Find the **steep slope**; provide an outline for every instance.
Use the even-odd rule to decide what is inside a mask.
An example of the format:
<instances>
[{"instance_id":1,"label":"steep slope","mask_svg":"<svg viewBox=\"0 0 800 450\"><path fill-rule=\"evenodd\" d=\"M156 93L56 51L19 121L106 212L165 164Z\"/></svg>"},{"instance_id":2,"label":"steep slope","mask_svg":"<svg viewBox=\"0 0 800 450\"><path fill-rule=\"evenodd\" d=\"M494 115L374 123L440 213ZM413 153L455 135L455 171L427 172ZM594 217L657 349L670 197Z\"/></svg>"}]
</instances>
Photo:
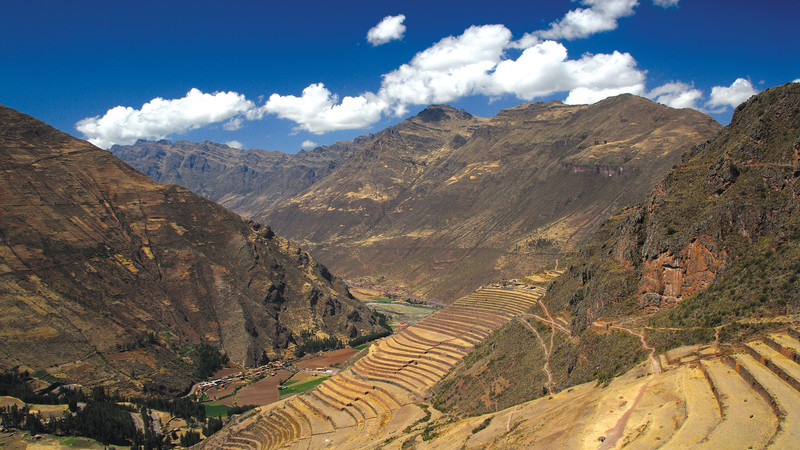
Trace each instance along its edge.
<instances>
[{"instance_id":1,"label":"steep slope","mask_svg":"<svg viewBox=\"0 0 800 450\"><path fill-rule=\"evenodd\" d=\"M720 126L707 116L691 110L675 110L635 96L623 95L591 105L569 106L556 102L526 104L500 112L496 117L484 120L446 106L431 106L413 118L375 134L336 170L298 195L254 217L297 240L346 278L378 283L413 294L448 302L492 280L522 275L553 261L564 251L570 250L614 210L641 200L664 172L680 160L681 153L717 134Z\"/></svg>"},{"instance_id":2,"label":"steep slope","mask_svg":"<svg viewBox=\"0 0 800 450\"><path fill-rule=\"evenodd\" d=\"M296 154L287 154L275 151L253 150L244 151L206 141L200 143L163 141L153 142L141 140L130 146L115 145L110 149L113 154L150 178L160 183L180 185L245 217L249 217L301 192L333 170L358 147L358 140L352 143L344 142L318 148L312 151L301 151Z\"/></svg>"},{"instance_id":3,"label":"steep slope","mask_svg":"<svg viewBox=\"0 0 800 450\"><path fill-rule=\"evenodd\" d=\"M350 295L345 284L294 244L274 234L271 229L247 222L225 209L179 187L158 185L106 152L56 130L31 117L0 106L0 240L0 333L3 343L0 353L0 368L45 369L68 380L89 384L112 384L125 389L149 388L172 391L185 388L198 363L192 346L208 344L225 352L236 364L253 365L293 350L296 343L314 336L346 339L379 330L371 313Z\"/></svg>"},{"instance_id":4,"label":"steep slope","mask_svg":"<svg viewBox=\"0 0 800 450\"><path fill-rule=\"evenodd\" d=\"M444 380L436 390L439 406L462 413L487 412L491 406L502 408L545 393L546 384L540 375L534 389L498 386L497 378L522 379L530 373L539 373L547 361L557 391L586 379L606 380L643 358L643 348L631 359L630 339L640 340L660 351L683 344L735 342L770 325L775 315L796 315L800 310L800 126L800 84L792 83L762 92L737 108L732 121L714 140L684 155L684 161L659 183L645 202L613 216L570 260L568 270L551 286L541 305L532 311L534 328L525 328L521 322L504 327L476 351L474 357ZM488 362L502 358L516 363L488 371ZM567 329L568 333L541 319L552 316ZM494 405L480 404L474 400L490 393ZM537 342L533 329L543 334L544 344Z\"/></svg>"}]
</instances>

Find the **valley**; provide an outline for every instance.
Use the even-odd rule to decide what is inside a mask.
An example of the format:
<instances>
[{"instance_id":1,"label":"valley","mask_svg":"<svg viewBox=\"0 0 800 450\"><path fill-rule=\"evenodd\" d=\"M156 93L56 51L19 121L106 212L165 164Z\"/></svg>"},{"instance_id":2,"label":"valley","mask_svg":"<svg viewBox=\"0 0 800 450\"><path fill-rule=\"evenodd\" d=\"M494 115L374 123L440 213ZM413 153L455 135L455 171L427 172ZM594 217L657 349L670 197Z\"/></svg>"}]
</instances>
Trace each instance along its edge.
<instances>
[{"instance_id":1,"label":"valley","mask_svg":"<svg viewBox=\"0 0 800 450\"><path fill-rule=\"evenodd\" d=\"M4 328L9 344L1 351L3 367L29 369L39 384L72 382L117 393L145 391L168 398L207 376L196 370L218 367L227 360L240 374L221 375L195 388L207 416L230 415L226 420L206 419L207 431L184 431L201 448L587 448L717 448L735 442L754 447L787 448L797 439L800 389L800 343L798 293L800 85L792 83L765 91L739 106L729 127L671 160L640 156L643 167L579 162L616 157L605 145L623 146L610 127L568 159L523 152L471 166L464 153L457 177L440 167L440 186L425 176L437 163L428 152L432 144L445 153L476 145L451 138L466 126L492 158L512 147L517 137L494 130L500 118L483 119L443 106L433 106L403 124L365 139L328 175L303 188L305 193L274 204L278 215L318 226L317 237L336 238L323 246L362 249L393 235L384 218L372 223L372 208L407 195L387 174L409 163L388 148L398 142L423 155L414 174L419 202L411 206L447 223L419 222L413 230L397 215L394 224L417 238L414 248L432 252L413 291L401 288L402 270L384 272L361 253L337 256L336 260L380 269L356 278L353 290L273 226L245 220L176 186L162 187L116 163L112 156L10 110L3 110L6 172L14 181L3 185L3 274ZM518 118L553 118L552 129L587 120L610 126L607 118L662 111L645 100L623 95L597 103L607 114L591 113L595 105L572 109L559 103L527 104L500 114L509 130ZM499 178L488 183L503 167L540 164L556 169L562 183L510 203L526 216L514 218L489 204L509 191ZM524 209L559 199L566 182L591 191L561 206L594 211L562 241L563 221ZM515 242L512 253L551 256L528 263L507 259L511 272L457 253L494 237ZM449 261L485 272L457 288L472 290L431 309L414 294L434 292L425 279L448 284ZM471 191L457 185L452 192L476 199L470 209L444 209L447 186L480 179ZM425 247L424 240L441 232L458 239L440 247ZM296 357L345 345L355 346L302 361ZM412 252L379 259L405 263L418 257ZM48 220L25 221L27 210L43 211ZM370 184L346 170L380 174ZM642 185L617 184L632 171ZM86 286L99 296L87 299L76 294ZM531 176L537 183L549 184L547 171ZM257 399L262 407L242 408L247 399ZM97 214L96 209L113 212L113 220ZM63 335L80 345L66 348ZM109 177L137 184L109 183ZM101 333L110 322L116 333ZM487 136L505 136L492 145ZM186 323L170 319L177 311ZM318 217L336 218L325 226ZM601 192L616 192L611 202Z\"/></svg>"},{"instance_id":2,"label":"valley","mask_svg":"<svg viewBox=\"0 0 800 450\"><path fill-rule=\"evenodd\" d=\"M536 285L524 289L484 288L452 304L449 308L375 345L362 360L321 384L314 392L242 415L218 435L203 443L204 448L252 449L257 448L406 448L412 445L424 448L484 448L491 445L506 448L619 448L631 446L646 448L683 448L701 445L714 449L734 441L755 447L788 448L796 437L800 411L793 411L800 396L800 334L797 316L763 321L775 330L742 344L720 346L718 342L681 347L657 354L634 324L624 327L606 319L594 325L602 333L634 333L644 349L650 350L650 357L619 376L602 382L591 381L554 393L547 382L548 391L541 398L489 413L466 418L442 413L430 391L443 374L454 369L461 359L470 357L469 347L483 343L488 335L476 334L475 317L488 318L499 309L511 311L503 321L534 318L536 324L561 329L561 319L521 313L542 300ZM535 327L525 322L535 337L528 338L529 345L544 344ZM457 318L459 313L471 309L471 321ZM544 371L549 363L547 356L540 364ZM508 383L531 382L519 378ZM526 306L515 309L521 300Z\"/></svg>"},{"instance_id":3,"label":"valley","mask_svg":"<svg viewBox=\"0 0 800 450\"><path fill-rule=\"evenodd\" d=\"M255 150L243 152L202 144L147 142L111 148L113 153L157 181L179 183L293 239L351 285L365 286L398 296L413 297L446 304L486 284L507 278L516 278L553 264L559 257L577 248L603 221L620 208L639 202L687 151L713 137L721 127L710 117L692 110L676 110L633 95L621 95L590 105L566 105L560 102L528 103L500 111L495 117L482 118L446 105L431 105L417 115L385 130L297 155L287 155L273 167L254 162L255 156L269 153ZM312 164L311 159L331 162L323 171ZM280 192L281 198L258 199L264 192Z\"/></svg>"}]
</instances>

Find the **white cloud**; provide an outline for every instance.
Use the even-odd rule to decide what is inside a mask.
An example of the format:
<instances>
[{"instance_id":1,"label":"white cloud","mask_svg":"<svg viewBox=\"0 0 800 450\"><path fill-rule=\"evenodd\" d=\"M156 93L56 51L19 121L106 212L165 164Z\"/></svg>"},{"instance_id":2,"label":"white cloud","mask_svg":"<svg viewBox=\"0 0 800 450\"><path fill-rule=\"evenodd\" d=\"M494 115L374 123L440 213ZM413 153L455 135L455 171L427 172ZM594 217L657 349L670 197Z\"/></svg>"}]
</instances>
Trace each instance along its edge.
<instances>
[{"instance_id":1,"label":"white cloud","mask_svg":"<svg viewBox=\"0 0 800 450\"><path fill-rule=\"evenodd\" d=\"M348 129L363 128L379 120L386 107L385 103L372 93L366 93L356 97L347 96L338 104L338 96L334 95L321 83L309 85L304 89L301 98L292 95L282 96L278 94L272 94L260 111L277 115L278 117L292 120L298 124L297 129L306 130L316 134L320 134L330 131Z\"/></svg>"},{"instance_id":2,"label":"white cloud","mask_svg":"<svg viewBox=\"0 0 800 450\"><path fill-rule=\"evenodd\" d=\"M793 83L800 83L800 78L793 80Z\"/></svg>"},{"instance_id":3,"label":"white cloud","mask_svg":"<svg viewBox=\"0 0 800 450\"><path fill-rule=\"evenodd\" d=\"M241 149L243 146L244 145L240 142L236 140L230 140L232 141L227 141L225 144L229 147L236 149Z\"/></svg>"},{"instance_id":4,"label":"white cloud","mask_svg":"<svg viewBox=\"0 0 800 450\"><path fill-rule=\"evenodd\" d=\"M636 68L636 62L630 54L615 52L611 54L584 55L580 60L567 60L567 49L561 44L554 41L545 41L525 50L517 60L505 60L499 63L492 77L494 94L512 93L521 99L528 100L558 92L570 91L567 101L575 104L582 103L593 103L611 95L617 95L621 93L642 93L644 84L644 73Z\"/></svg>"},{"instance_id":5,"label":"white cloud","mask_svg":"<svg viewBox=\"0 0 800 450\"><path fill-rule=\"evenodd\" d=\"M405 19L405 15L400 14L395 16L385 16L382 21L374 27L369 30L367 34L367 41L371 43L374 46L382 45L391 41L402 39L406 30L406 26L403 23Z\"/></svg>"},{"instance_id":6,"label":"white cloud","mask_svg":"<svg viewBox=\"0 0 800 450\"><path fill-rule=\"evenodd\" d=\"M234 131L240 129L243 125L243 116L237 116L230 119L230 120L223 124L223 129L230 131Z\"/></svg>"},{"instance_id":7,"label":"white cloud","mask_svg":"<svg viewBox=\"0 0 800 450\"><path fill-rule=\"evenodd\" d=\"M642 95L643 86L627 86L629 87L613 88L579 87L571 91L564 101L565 104L592 104L610 97L628 93L636 95Z\"/></svg>"},{"instance_id":8,"label":"white cloud","mask_svg":"<svg viewBox=\"0 0 800 450\"><path fill-rule=\"evenodd\" d=\"M377 122L385 113L405 114L408 105L450 102L469 95L480 94L494 96L512 94L525 101L559 92L570 92L567 101L573 103L593 103L609 96L625 93L644 94L645 73L637 68L635 59L629 53L585 54L580 59L570 60L563 45L552 40L542 41L530 35L519 41L511 41L511 32L502 25L471 26L459 36L449 36L415 55L410 62L383 76L382 86L377 94L365 93L355 97L345 97L341 102L321 83L313 84L305 88L301 96L273 94L265 105L258 109L258 114L269 113L295 121L298 129L320 134L328 131L365 127ZM511 59L505 53L506 49L527 47L517 59ZM247 117L258 115L252 110Z\"/></svg>"},{"instance_id":9,"label":"white cloud","mask_svg":"<svg viewBox=\"0 0 800 450\"><path fill-rule=\"evenodd\" d=\"M684 108L701 109L696 103L704 96L701 91L688 84L681 82L667 83L650 91L647 96L658 103L678 109Z\"/></svg>"},{"instance_id":10,"label":"white cloud","mask_svg":"<svg viewBox=\"0 0 800 450\"><path fill-rule=\"evenodd\" d=\"M234 130L241 128L245 120L257 120L269 114L296 122L295 131L303 130L318 134L339 130L365 128L377 122L386 114L406 114L409 105L451 102L470 95L486 95L495 98L510 94L525 101L564 92L568 104L593 103L608 97L625 93L648 96L658 102L673 107L702 109L697 106L704 94L693 86L680 82L668 83L649 92L645 89L646 71L640 70L632 54L616 51L605 54L585 54L577 59L569 59L566 47L555 39L573 39L616 28L618 19L634 14L638 0L579 0L584 7L572 10L546 30L527 33L513 41L511 31L503 25L471 26L458 36L448 36L418 53L407 63L384 75L379 90L341 98L320 82L307 86L300 96L273 94L260 107L235 92L208 94L192 89L185 98L173 100L154 99L139 110L119 106L108 111L104 117L86 118L76 125L91 141L103 147L116 143L131 143L139 138L161 138L212 123L223 122L223 129ZM725 107L756 92L748 80L739 79L730 87L714 87L706 107ZM368 33L368 40L375 45L401 38L405 30L403 15L386 17ZM677 6L677 0L653 0L660 6ZM303 143L304 148L313 144L308 141Z\"/></svg>"},{"instance_id":11,"label":"white cloud","mask_svg":"<svg viewBox=\"0 0 800 450\"><path fill-rule=\"evenodd\" d=\"M729 87L719 86L712 87L710 99L706 104L706 106L720 110L724 110L727 106L735 107L752 96L758 93L749 80L742 78L737 78Z\"/></svg>"},{"instance_id":12,"label":"white cloud","mask_svg":"<svg viewBox=\"0 0 800 450\"><path fill-rule=\"evenodd\" d=\"M318 144L315 142L310 140L306 140L302 142L301 147L303 149L312 149L318 147Z\"/></svg>"},{"instance_id":13,"label":"white cloud","mask_svg":"<svg viewBox=\"0 0 800 450\"><path fill-rule=\"evenodd\" d=\"M660 6L664 8L667 8L675 6L676 7L678 6L679 0L653 0L653 4Z\"/></svg>"},{"instance_id":14,"label":"white cloud","mask_svg":"<svg viewBox=\"0 0 800 450\"><path fill-rule=\"evenodd\" d=\"M567 12L563 18L550 24L550 28L536 33L539 37L549 39L571 39L584 38L596 33L617 29L617 19L635 14L634 9L638 4L638 0L582 0L581 4L590 7L586 8L578 8Z\"/></svg>"},{"instance_id":15,"label":"white cloud","mask_svg":"<svg viewBox=\"0 0 800 450\"><path fill-rule=\"evenodd\" d=\"M180 133L206 125L227 120L254 107L253 103L240 94L233 92L219 92L208 94L193 88L183 98L167 100L159 97L150 101L137 110L130 107L118 106L107 111L104 116L86 118L76 123L76 128L92 143L102 148L108 148L115 144L132 144L139 138L154 139L162 139L172 133Z\"/></svg>"},{"instance_id":16,"label":"white cloud","mask_svg":"<svg viewBox=\"0 0 800 450\"><path fill-rule=\"evenodd\" d=\"M502 25L471 26L458 37L449 36L441 40L429 48L417 54L410 63L404 64L394 71L384 75L382 85L378 95L389 103L395 104L395 113L404 113L406 104L423 104L448 102L467 95L482 92L490 82L489 72L495 68L511 38L511 32Z\"/></svg>"}]
</instances>

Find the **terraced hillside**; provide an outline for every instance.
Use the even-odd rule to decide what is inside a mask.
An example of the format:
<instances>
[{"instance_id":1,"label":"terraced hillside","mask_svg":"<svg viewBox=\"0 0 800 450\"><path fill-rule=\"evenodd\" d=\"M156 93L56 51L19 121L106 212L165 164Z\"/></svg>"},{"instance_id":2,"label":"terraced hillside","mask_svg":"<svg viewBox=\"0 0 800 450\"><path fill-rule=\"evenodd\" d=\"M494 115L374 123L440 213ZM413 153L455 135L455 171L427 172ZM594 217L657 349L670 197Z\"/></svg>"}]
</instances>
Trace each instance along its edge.
<instances>
[{"instance_id":1,"label":"terraced hillside","mask_svg":"<svg viewBox=\"0 0 800 450\"><path fill-rule=\"evenodd\" d=\"M288 448L417 448L624 448L794 448L800 437L800 332L795 326L765 334L742 345L721 347L718 342L677 348L655 356L657 363L644 362L606 385L587 383L493 413L462 419L444 415L426 403L427 388L472 348L471 341L479 340L491 323L506 321L538 302L540 290L483 289L455 303L451 307L373 347L368 355L315 390L243 417L202 445L208 448L247 449ZM468 311L483 319L467 321L457 318Z\"/></svg>"},{"instance_id":2,"label":"terraced hillside","mask_svg":"<svg viewBox=\"0 0 800 450\"><path fill-rule=\"evenodd\" d=\"M545 288L532 286L528 289L487 288L479 290L397 334L384 339L370 347L369 353L350 367L329 379L313 391L295 396L244 417L203 444L208 448L279 448L283 447L314 448L330 445L352 448L378 444L382 441L391 441L403 435L406 429L429 422L430 416L428 405L422 406L428 390L475 346L504 324L528 311L544 294Z\"/></svg>"},{"instance_id":3,"label":"terraced hillside","mask_svg":"<svg viewBox=\"0 0 800 450\"><path fill-rule=\"evenodd\" d=\"M659 355L663 371L654 376L651 364L643 363L602 389L591 383L580 385L552 396L525 403L499 412L443 424L432 432L436 437L428 442L417 439L418 448L480 448L492 445L496 448L655 448L672 449L695 448L796 448L800 431L800 403L797 329L791 328L786 331L768 334L741 347L716 351L713 346L684 347Z\"/></svg>"}]
</instances>

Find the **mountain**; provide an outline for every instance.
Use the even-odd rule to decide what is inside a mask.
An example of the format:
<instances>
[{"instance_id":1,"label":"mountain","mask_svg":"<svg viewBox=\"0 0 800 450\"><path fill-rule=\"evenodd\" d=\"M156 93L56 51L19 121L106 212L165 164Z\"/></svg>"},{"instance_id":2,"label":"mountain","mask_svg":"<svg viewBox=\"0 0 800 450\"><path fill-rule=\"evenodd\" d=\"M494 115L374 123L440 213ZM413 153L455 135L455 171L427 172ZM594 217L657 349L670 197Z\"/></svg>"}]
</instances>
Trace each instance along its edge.
<instances>
[{"instance_id":1,"label":"mountain","mask_svg":"<svg viewBox=\"0 0 800 450\"><path fill-rule=\"evenodd\" d=\"M340 161L352 154L358 142L344 142L294 154L261 150L238 150L225 145L206 141L199 143L180 141L173 143L165 140L154 142L141 140L130 146L115 145L110 149L113 154L150 178L160 183L180 185L245 217L249 217L301 192L328 174L337 167Z\"/></svg>"},{"instance_id":2,"label":"mountain","mask_svg":"<svg viewBox=\"0 0 800 450\"><path fill-rule=\"evenodd\" d=\"M338 169L302 193L254 217L279 231L292 236L347 278L373 280L421 296L448 302L494 279L521 276L555 260L562 252L571 250L615 210L641 200L687 149L714 136L720 127L712 118L691 110L674 110L635 96L623 95L591 105L569 106L557 102L524 104L484 120L446 106L432 106L405 122L375 134L359 151L342 163Z\"/></svg>"},{"instance_id":3,"label":"mountain","mask_svg":"<svg viewBox=\"0 0 800 450\"><path fill-rule=\"evenodd\" d=\"M555 392L594 378L604 382L628 369L647 354L637 341L645 342L660 352L682 345L736 343L765 330L781 326L800 311L800 125L800 83L791 83L761 92L737 108L730 124L713 140L684 154L682 163L662 178L644 202L617 213L566 261L567 271L554 282L540 305L531 311L545 340L553 332L550 344L539 346L521 319L503 328L436 387L435 405L453 412L473 414L504 407L545 394L548 369ZM568 334L539 320L553 316ZM514 364L492 364L502 359ZM480 398L492 398L492 403L482 403ZM505 381L527 379L524 384Z\"/></svg>"},{"instance_id":4,"label":"mountain","mask_svg":"<svg viewBox=\"0 0 800 450\"><path fill-rule=\"evenodd\" d=\"M297 193L262 207L248 206L245 214L300 242L333 270L355 283L374 285L384 290L448 302L492 280L523 275L553 262L588 236L611 212L641 200L687 149L714 136L721 127L712 118L692 110L675 110L635 96L623 95L591 105L568 106L559 102L531 103L505 110L492 118L480 118L445 105L433 105L402 123L346 144L350 153L316 150L337 160L335 168ZM208 185L209 198L226 196L231 189ZM147 152L131 148L129 156L118 153L129 162ZM162 165L159 155L152 155L154 165Z\"/></svg>"},{"instance_id":5,"label":"mountain","mask_svg":"<svg viewBox=\"0 0 800 450\"><path fill-rule=\"evenodd\" d=\"M0 158L3 174L0 184L0 298L2 346L0 350L0 367L42 370L63 379L88 385L103 384L130 391L145 389L173 393L186 388L209 348L221 350L236 364L250 366L294 352L306 340L332 337L345 340L380 330L371 312L351 296L345 284L293 243L277 235L269 228L244 220L224 208L179 187L157 184L108 153L7 107L0 107Z\"/></svg>"}]
</instances>

